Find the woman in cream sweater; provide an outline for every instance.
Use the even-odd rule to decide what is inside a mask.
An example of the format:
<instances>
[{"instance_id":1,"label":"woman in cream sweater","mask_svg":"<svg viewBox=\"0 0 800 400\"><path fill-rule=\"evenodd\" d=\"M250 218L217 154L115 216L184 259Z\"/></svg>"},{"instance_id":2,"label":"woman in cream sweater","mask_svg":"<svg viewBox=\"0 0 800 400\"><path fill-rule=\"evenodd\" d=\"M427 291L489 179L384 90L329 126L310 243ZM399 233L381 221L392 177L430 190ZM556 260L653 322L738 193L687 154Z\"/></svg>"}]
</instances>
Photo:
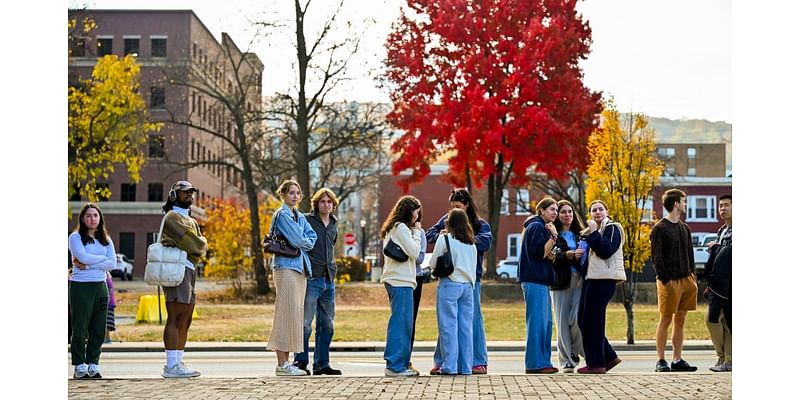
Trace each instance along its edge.
<instances>
[{"instance_id":1,"label":"woman in cream sweater","mask_svg":"<svg viewBox=\"0 0 800 400\"><path fill-rule=\"evenodd\" d=\"M408 368L411 356L411 340L413 325L413 291L417 286L415 260L420 250L420 243L423 232L417 221L421 206L419 200L412 196L403 196L397 202L381 230L381 236L385 246L390 240L399 246L408 258L404 261L398 261L388 256L384 257L384 265L381 281L385 286L390 301L391 313L387 328L387 342L385 347L384 358L386 362L385 376L417 376L418 372Z\"/></svg>"},{"instance_id":2,"label":"woman in cream sweater","mask_svg":"<svg viewBox=\"0 0 800 400\"><path fill-rule=\"evenodd\" d=\"M445 225L447 230L438 236L430 262L432 270L440 257L451 257L454 268L453 273L440 279L437 291L437 316L440 346L442 353L441 375L461 374L472 375L473 353L473 289L476 279L476 271L474 267L477 261L477 251L474 235L466 212L456 207L450 211Z\"/></svg>"}]
</instances>

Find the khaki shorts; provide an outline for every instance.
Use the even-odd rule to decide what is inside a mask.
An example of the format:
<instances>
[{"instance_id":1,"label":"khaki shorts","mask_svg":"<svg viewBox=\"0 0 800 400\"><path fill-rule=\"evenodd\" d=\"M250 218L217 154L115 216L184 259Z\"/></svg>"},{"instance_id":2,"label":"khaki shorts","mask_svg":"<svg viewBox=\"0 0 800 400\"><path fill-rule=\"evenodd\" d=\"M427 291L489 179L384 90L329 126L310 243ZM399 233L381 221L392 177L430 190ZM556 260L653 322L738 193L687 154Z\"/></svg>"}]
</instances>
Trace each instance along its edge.
<instances>
[{"instance_id":1,"label":"khaki shorts","mask_svg":"<svg viewBox=\"0 0 800 400\"><path fill-rule=\"evenodd\" d=\"M695 276L690 274L689 276L676 280L670 280L666 285L657 279L658 308L661 314L673 314L679 311L687 311L696 310L698 288Z\"/></svg>"},{"instance_id":2,"label":"khaki shorts","mask_svg":"<svg viewBox=\"0 0 800 400\"><path fill-rule=\"evenodd\" d=\"M195 304L196 302L195 288L196 280L196 271L186 267L183 281L177 287L164 287L165 301L168 302L176 302L186 304Z\"/></svg>"}]
</instances>

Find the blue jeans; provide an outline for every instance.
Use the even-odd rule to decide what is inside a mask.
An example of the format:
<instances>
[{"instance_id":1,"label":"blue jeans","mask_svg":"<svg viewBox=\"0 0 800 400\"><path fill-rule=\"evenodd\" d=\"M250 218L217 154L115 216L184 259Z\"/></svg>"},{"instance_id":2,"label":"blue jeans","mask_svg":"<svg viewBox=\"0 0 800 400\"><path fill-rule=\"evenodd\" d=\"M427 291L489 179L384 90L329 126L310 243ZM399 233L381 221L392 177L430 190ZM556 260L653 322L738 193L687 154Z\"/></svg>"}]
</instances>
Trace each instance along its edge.
<instances>
[{"instance_id":1,"label":"blue jeans","mask_svg":"<svg viewBox=\"0 0 800 400\"><path fill-rule=\"evenodd\" d=\"M440 369L443 374L464 374L468 375L472 374L473 340L472 330L473 322L473 289L470 283L454 282L444 277L439 282L437 293L437 317L440 347L444 359Z\"/></svg>"},{"instance_id":2,"label":"blue jeans","mask_svg":"<svg viewBox=\"0 0 800 400\"><path fill-rule=\"evenodd\" d=\"M526 333L525 366L526 370L535 370L550 367L552 367L551 358L552 320L551 307L549 293L549 287L544 285L527 282L521 283L526 309Z\"/></svg>"},{"instance_id":3,"label":"blue jeans","mask_svg":"<svg viewBox=\"0 0 800 400\"><path fill-rule=\"evenodd\" d=\"M411 356L411 338L413 326L413 288L409 287L397 287L384 283L390 301L391 315L388 322L386 344L384 354L384 358L386 362L386 368L394 372L401 372L406 370L410 362Z\"/></svg>"},{"instance_id":4,"label":"blue jeans","mask_svg":"<svg viewBox=\"0 0 800 400\"><path fill-rule=\"evenodd\" d=\"M473 290L473 323L472 327L473 337L473 357L472 362L473 366L488 366L488 353L483 320L481 309L481 288L480 281L476 281ZM438 340L434 352L434 366L441 366L443 362L440 346L442 346Z\"/></svg>"},{"instance_id":5,"label":"blue jeans","mask_svg":"<svg viewBox=\"0 0 800 400\"><path fill-rule=\"evenodd\" d=\"M333 322L335 315L335 286L327 277L308 279L304 304L304 352L295 354L294 362L306 367L309 360L308 354L312 320L316 317L315 343L313 371L330 366L329 353L334 330Z\"/></svg>"}]
</instances>

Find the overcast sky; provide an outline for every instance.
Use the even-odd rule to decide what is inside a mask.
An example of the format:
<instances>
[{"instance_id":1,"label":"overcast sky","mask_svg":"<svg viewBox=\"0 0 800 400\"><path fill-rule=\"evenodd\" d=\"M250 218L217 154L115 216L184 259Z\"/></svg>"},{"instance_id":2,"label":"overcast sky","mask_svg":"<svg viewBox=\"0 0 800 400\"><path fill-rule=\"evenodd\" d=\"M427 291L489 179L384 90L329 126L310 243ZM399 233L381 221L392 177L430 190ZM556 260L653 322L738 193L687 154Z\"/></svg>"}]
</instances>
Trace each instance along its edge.
<instances>
[{"instance_id":1,"label":"overcast sky","mask_svg":"<svg viewBox=\"0 0 800 400\"><path fill-rule=\"evenodd\" d=\"M614 96L618 109L674 119L695 118L731 122L731 5L727 0L681 0L661 1L639 0L589 0L578 2L578 8L592 28L592 52L583 64L586 85L593 90L602 91L605 97ZM246 48L256 32L249 20L282 18L290 21L293 16L293 2L288 0L236 0L214 1L148 0L88 0L90 8L155 9L192 9L218 39L222 31L228 32L242 48ZM357 28L364 28L360 22L367 18L373 19L362 45L362 52L352 70L355 80L334 95L338 98L362 101L388 101L388 96L377 89L373 77L385 55L383 43L392 23L398 16L401 0L346 0L343 16L353 20ZM259 40L250 47L266 64L264 90L266 95L285 89L295 83L291 65L291 37L288 31ZM306 23L310 31L332 8L333 0L315 0Z\"/></svg>"}]
</instances>

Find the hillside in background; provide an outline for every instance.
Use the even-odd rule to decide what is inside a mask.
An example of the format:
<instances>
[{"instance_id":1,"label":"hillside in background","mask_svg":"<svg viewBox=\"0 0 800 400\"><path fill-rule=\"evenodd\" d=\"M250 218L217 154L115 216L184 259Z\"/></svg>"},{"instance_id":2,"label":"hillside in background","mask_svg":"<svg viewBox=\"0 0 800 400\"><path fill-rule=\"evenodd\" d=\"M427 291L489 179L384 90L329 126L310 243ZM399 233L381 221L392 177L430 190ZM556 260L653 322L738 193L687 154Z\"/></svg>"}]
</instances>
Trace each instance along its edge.
<instances>
[{"instance_id":1,"label":"hillside in background","mask_svg":"<svg viewBox=\"0 0 800 400\"><path fill-rule=\"evenodd\" d=\"M666 118L654 117L648 117L651 126L655 129L658 143L726 143L726 169L731 170L732 164L732 124L720 121L716 122L695 119L679 120L674 120Z\"/></svg>"}]
</instances>

